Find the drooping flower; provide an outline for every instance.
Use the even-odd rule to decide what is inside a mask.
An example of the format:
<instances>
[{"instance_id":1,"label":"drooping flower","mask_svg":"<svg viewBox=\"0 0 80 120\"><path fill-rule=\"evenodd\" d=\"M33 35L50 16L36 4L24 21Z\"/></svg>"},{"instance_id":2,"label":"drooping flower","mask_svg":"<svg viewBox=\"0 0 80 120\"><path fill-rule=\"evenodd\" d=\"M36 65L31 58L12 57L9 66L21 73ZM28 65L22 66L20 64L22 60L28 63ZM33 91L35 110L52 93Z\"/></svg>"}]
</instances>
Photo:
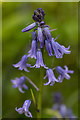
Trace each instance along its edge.
<instances>
[{"instance_id":1,"label":"drooping flower","mask_svg":"<svg viewBox=\"0 0 80 120\"><path fill-rule=\"evenodd\" d=\"M40 47L43 48L44 44L44 37L42 32L42 28L40 27L38 27L38 39L40 43Z\"/></svg>"},{"instance_id":2,"label":"drooping flower","mask_svg":"<svg viewBox=\"0 0 80 120\"><path fill-rule=\"evenodd\" d=\"M40 68L41 65L43 67L47 69L49 68L45 66L43 62L42 54L40 49L38 49L37 53L37 57L36 64L32 67Z\"/></svg>"},{"instance_id":3,"label":"drooping flower","mask_svg":"<svg viewBox=\"0 0 80 120\"><path fill-rule=\"evenodd\" d=\"M58 82L58 81L54 75L53 71L51 70L53 69L47 69L46 72L46 76L44 78L45 80L48 76L48 82L43 85L49 85L50 83L50 86L54 86L52 85L56 82L54 81Z\"/></svg>"},{"instance_id":4,"label":"drooping flower","mask_svg":"<svg viewBox=\"0 0 80 120\"><path fill-rule=\"evenodd\" d=\"M36 60L37 50L37 42L38 41L34 40L32 42L31 50L27 53L29 53L28 56L28 57L35 58Z\"/></svg>"},{"instance_id":5,"label":"drooping flower","mask_svg":"<svg viewBox=\"0 0 80 120\"><path fill-rule=\"evenodd\" d=\"M50 31L48 27L46 27L43 29L43 33L46 38L50 43L52 39Z\"/></svg>"},{"instance_id":6,"label":"drooping flower","mask_svg":"<svg viewBox=\"0 0 80 120\"><path fill-rule=\"evenodd\" d=\"M51 43L52 47L52 48L54 52L54 54L56 57L57 58L62 58L64 53L66 54L70 54L71 52L72 51L68 51L70 47L70 46L67 48L66 48L62 45L60 45L57 41L56 43L52 37Z\"/></svg>"},{"instance_id":7,"label":"drooping flower","mask_svg":"<svg viewBox=\"0 0 80 120\"><path fill-rule=\"evenodd\" d=\"M32 115L30 111L29 112L29 107L31 103L31 101L29 100L25 100L24 104L23 104L22 108L17 109L17 106L15 109L19 114L23 114L24 112L25 116L33 118L32 117Z\"/></svg>"},{"instance_id":8,"label":"drooping flower","mask_svg":"<svg viewBox=\"0 0 80 120\"><path fill-rule=\"evenodd\" d=\"M35 27L36 27L36 22L35 22L31 24L22 30L22 32L27 32Z\"/></svg>"},{"instance_id":9,"label":"drooping flower","mask_svg":"<svg viewBox=\"0 0 80 120\"><path fill-rule=\"evenodd\" d=\"M28 56L28 57L35 58L36 60L37 52L38 45L37 40L37 36L36 32L33 32L33 39L31 49L28 53L29 53Z\"/></svg>"},{"instance_id":10,"label":"drooping flower","mask_svg":"<svg viewBox=\"0 0 80 120\"><path fill-rule=\"evenodd\" d=\"M26 67L31 67L31 65L27 63L28 59L28 56L26 55L24 55L21 60L21 61L16 64L14 64L12 65L16 68L19 67L19 70L23 70L23 69L27 72L29 72L29 69L28 71Z\"/></svg>"},{"instance_id":11,"label":"drooping flower","mask_svg":"<svg viewBox=\"0 0 80 120\"><path fill-rule=\"evenodd\" d=\"M49 56L50 56L54 55L52 54L52 50L50 42L47 41L49 40L45 40L45 44L47 52L48 52Z\"/></svg>"},{"instance_id":12,"label":"drooping flower","mask_svg":"<svg viewBox=\"0 0 80 120\"><path fill-rule=\"evenodd\" d=\"M28 88L25 83L26 79L24 76L19 77L21 78L17 78L16 76L15 80L11 80L11 81L13 84L14 89L15 88L18 88L21 93L22 93L26 92L21 89L23 88L27 90Z\"/></svg>"},{"instance_id":13,"label":"drooping flower","mask_svg":"<svg viewBox=\"0 0 80 120\"><path fill-rule=\"evenodd\" d=\"M61 104L59 110L60 113L63 118L65 118L67 113L67 107L63 104Z\"/></svg>"},{"instance_id":14,"label":"drooping flower","mask_svg":"<svg viewBox=\"0 0 80 120\"><path fill-rule=\"evenodd\" d=\"M58 66L57 65L56 70L59 75L58 79L60 83L62 82L64 78L69 79L70 79L70 75L68 75L68 73L73 74L75 72L71 70L70 69L69 71L67 66L65 66L64 65L65 71L62 67Z\"/></svg>"}]
</instances>

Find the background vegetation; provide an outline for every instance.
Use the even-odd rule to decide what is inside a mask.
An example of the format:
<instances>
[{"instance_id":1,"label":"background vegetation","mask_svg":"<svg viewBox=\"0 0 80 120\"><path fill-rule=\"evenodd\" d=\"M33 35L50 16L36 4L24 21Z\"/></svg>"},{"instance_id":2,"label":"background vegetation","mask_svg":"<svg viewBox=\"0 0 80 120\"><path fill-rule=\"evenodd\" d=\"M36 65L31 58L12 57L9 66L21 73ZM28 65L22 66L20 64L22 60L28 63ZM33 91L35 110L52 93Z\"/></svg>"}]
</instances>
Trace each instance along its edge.
<instances>
[{"instance_id":1,"label":"background vegetation","mask_svg":"<svg viewBox=\"0 0 80 120\"><path fill-rule=\"evenodd\" d=\"M15 107L21 107L26 99L32 99L30 91L26 91L24 95L17 90L19 89L14 89L12 86L11 79L15 79L15 77L20 77L21 75L21 71L20 71L12 66L13 63L17 63L25 53L26 55L29 49L30 49L30 45L32 40L32 36L31 31L27 33L22 33L21 30L28 25L34 22L32 19L33 12L38 8L42 8L45 12L46 13L45 18L44 20L46 24L50 26L52 29L57 28L57 30L51 33L54 38L60 34L60 37L56 40L61 44L62 44L66 47L68 47L68 45L71 45L71 54L69 55L64 55L63 59L58 59L51 57L50 58L45 50L44 61L47 65L47 66L51 67L52 63L52 59L53 61L53 67L55 67L59 65L63 67L64 65L68 65L69 69L74 70L74 73L69 81L65 79L64 80L60 85L60 83L56 83L52 86L43 86L43 96L42 101L43 117L51 117L44 112L44 109L49 108L51 108L54 103L53 102L53 93L56 92L61 92L63 96L65 105L73 110L74 115L78 116L78 12L77 3L62 3L54 2L50 3L46 2L44 3L40 3L18 2L13 3L11 2L7 2L2 4L2 9L2 54L3 52L2 59L3 65L2 69L3 75L2 74L3 80L3 105L3 117L6 118L10 118L23 117L25 118L24 114L20 115L15 111ZM39 70L35 68L34 69L30 69L30 73L22 72L30 78L38 87L39 85ZM36 117L36 111L34 108L33 102L30 107L30 110L33 116ZM33 90L36 100L37 98L38 92L27 82L25 83ZM30 58L30 63L34 65L35 64L35 60L31 59ZM43 85L46 81L47 80L43 80Z\"/></svg>"}]
</instances>

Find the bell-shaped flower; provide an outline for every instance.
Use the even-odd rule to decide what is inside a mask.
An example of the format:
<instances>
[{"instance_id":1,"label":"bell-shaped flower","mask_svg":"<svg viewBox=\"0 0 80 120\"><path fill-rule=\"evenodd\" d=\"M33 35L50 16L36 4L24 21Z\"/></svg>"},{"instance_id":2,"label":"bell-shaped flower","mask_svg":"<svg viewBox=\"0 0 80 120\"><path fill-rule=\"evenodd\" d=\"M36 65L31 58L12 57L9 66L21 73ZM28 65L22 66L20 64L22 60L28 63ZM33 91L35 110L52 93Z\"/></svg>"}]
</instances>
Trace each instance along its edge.
<instances>
[{"instance_id":1,"label":"bell-shaped flower","mask_svg":"<svg viewBox=\"0 0 80 120\"><path fill-rule=\"evenodd\" d=\"M71 70L70 69L69 71L67 66L65 66L64 65L65 71L62 67L58 66L57 65L56 70L59 75L58 79L60 83L62 82L65 77L67 80L70 79L70 75L67 73L73 74L75 72Z\"/></svg>"},{"instance_id":2,"label":"bell-shaped flower","mask_svg":"<svg viewBox=\"0 0 80 120\"><path fill-rule=\"evenodd\" d=\"M36 60L37 50L37 42L38 41L34 40L33 39L31 49L28 53L28 57L35 58Z\"/></svg>"},{"instance_id":3,"label":"bell-shaped flower","mask_svg":"<svg viewBox=\"0 0 80 120\"><path fill-rule=\"evenodd\" d=\"M29 107L31 103L31 101L29 100L25 100L24 104L23 104L22 108L18 108L18 110L16 106L15 110L20 114L23 114L24 112L25 116L33 118L32 117L32 115L30 111L29 112Z\"/></svg>"},{"instance_id":4,"label":"bell-shaped flower","mask_svg":"<svg viewBox=\"0 0 80 120\"><path fill-rule=\"evenodd\" d=\"M28 71L26 67L31 67L30 63L29 65L28 63L27 65L28 57L27 55L24 55L21 60L21 61L16 64L14 64L12 65L16 68L19 67L19 70L23 70L23 69L27 72L29 72L29 69Z\"/></svg>"},{"instance_id":5,"label":"bell-shaped flower","mask_svg":"<svg viewBox=\"0 0 80 120\"><path fill-rule=\"evenodd\" d=\"M59 110L60 113L63 118L65 118L67 113L67 107L63 104L61 104Z\"/></svg>"},{"instance_id":6,"label":"bell-shaped flower","mask_svg":"<svg viewBox=\"0 0 80 120\"><path fill-rule=\"evenodd\" d=\"M52 51L51 45L49 41L48 43L48 40L45 40L45 44L47 52L48 52L49 56L53 56Z\"/></svg>"},{"instance_id":7,"label":"bell-shaped flower","mask_svg":"<svg viewBox=\"0 0 80 120\"><path fill-rule=\"evenodd\" d=\"M43 62L42 54L40 49L38 49L37 53L37 57L36 64L32 67L40 68L41 65L43 67L47 69L49 68L45 66Z\"/></svg>"},{"instance_id":8,"label":"bell-shaped flower","mask_svg":"<svg viewBox=\"0 0 80 120\"><path fill-rule=\"evenodd\" d=\"M50 86L54 86L52 85L56 82L54 81L58 82L58 81L54 75L53 71L51 70L53 69L47 69L46 72L46 76L44 78L45 80L48 76L48 82L43 85L49 85L50 83Z\"/></svg>"},{"instance_id":9,"label":"bell-shaped flower","mask_svg":"<svg viewBox=\"0 0 80 120\"><path fill-rule=\"evenodd\" d=\"M52 37L51 43L52 47L52 48L54 52L54 54L56 57L57 58L62 58L64 53L66 54L70 54L72 52L70 51L69 50L70 46L67 48L66 48L62 45L60 45L57 41L56 43Z\"/></svg>"},{"instance_id":10,"label":"bell-shaped flower","mask_svg":"<svg viewBox=\"0 0 80 120\"><path fill-rule=\"evenodd\" d=\"M28 88L25 83L26 79L24 76L19 77L21 78L17 78L16 76L15 80L11 80L11 81L13 84L14 89L15 88L18 88L21 93L22 93L26 92L21 89L23 88L27 90Z\"/></svg>"},{"instance_id":11,"label":"bell-shaped flower","mask_svg":"<svg viewBox=\"0 0 80 120\"><path fill-rule=\"evenodd\" d=\"M51 42L52 39L50 31L48 27L46 27L43 29L43 33L48 41Z\"/></svg>"},{"instance_id":12,"label":"bell-shaped flower","mask_svg":"<svg viewBox=\"0 0 80 120\"><path fill-rule=\"evenodd\" d=\"M40 43L40 47L43 48L44 44L44 36L42 32L42 28L40 27L38 27L38 39Z\"/></svg>"},{"instance_id":13,"label":"bell-shaped flower","mask_svg":"<svg viewBox=\"0 0 80 120\"><path fill-rule=\"evenodd\" d=\"M28 56L28 57L35 58L36 60L37 52L38 45L37 40L37 36L36 32L33 32L33 39L31 49L28 53L29 53Z\"/></svg>"},{"instance_id":14,"label":"bell-shaped flower","mask_svg":"<svg viewBox=\"0 0 80 120\"><path fill-rule=\"evenodd\" d=\"M35 22L31 24L22 30L22 32L27 32L35 27L36 27L36 22Z\"/></svg>"}]
</instances>

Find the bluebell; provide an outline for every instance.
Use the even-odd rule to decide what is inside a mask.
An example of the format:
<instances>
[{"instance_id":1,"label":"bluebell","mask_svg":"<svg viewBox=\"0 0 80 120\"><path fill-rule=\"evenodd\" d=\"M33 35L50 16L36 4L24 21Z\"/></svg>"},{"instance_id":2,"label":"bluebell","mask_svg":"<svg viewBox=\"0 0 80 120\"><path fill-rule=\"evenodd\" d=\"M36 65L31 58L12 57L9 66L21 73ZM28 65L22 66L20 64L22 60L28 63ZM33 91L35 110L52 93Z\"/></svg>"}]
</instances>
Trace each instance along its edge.
<instances>
[{"instance_id":1,"label":"bluebell","mask_svg":"<svg viewBox=\"0 0 80 120\"><path fill-rule=\"evenodd\" d=\"M54 75L53 71L51 70L53 69L47 69L46 72L46 76L44 78L45 80L48 76L48 82L43 85L49 85L50 83L50 86L54 86L52 85L56 82L54 81L58 82L58 81Z\"/></svg>"},{"instance_id":2,"label":"bluebell","mask_svg":"<svg viewBox=\"0 0 80 120\"><path fill-rule=\"evenodd\" d=\"M32 117L32 115L30 111L29 112L29 107L31 103L31 101L29 100L25 100L24 104L23 104L22 108L17 109L17 106L15 109L19 114L23 114L24 112L25 116L33 118Z\"/></svg>"},{"instance_id":3,"label":"bluebell","mask_svg":"<svg viewBox=\"0 0 80 120\"><path fill-rule=\"evenodd\" d=\"M56 43L52 37L51 43L52 47L52 48L54 52L54 54L56 57L57 58L62 58L64 53L66 54L70 54L72 52L70 51L69 50L70 46L67 48L66 48L62 45L60 45L57 41Z\"/></svg>"},{"instance_id":4,"label":"bluebell","mask_svg":"<svg viewBox=\"0 0 80 120\"><path fill-rule=\"evenodd\" d=\"M18 88L21 93L22 93L26 92L21 89L23 88L27 90L28 88L26 84L25 85L26 78L23 76L19 77L21 78L17 78L16 76L15 80L13 80L11 79L12 84L13 82L13 87L16 88Z\"/></svg>"},{"instance_id":5,"label":"bluebell","mask_svg":"<svg viewBox=\"0 0 80 120\"><path fill-rule=\"evenodd\" d=\"M21 61L16 64L14 64L12 65L16 68L19 67L19 70L23 70L23 69L27 72L29 72L29 70L27 70L27 67L31 67L31 65L27 63L28 59L28 57L29 56L25 55L21 58Z\"/></svg>"},{"instance_id":6,"label":"bluebell","mask_svg":"<svg viewBox=\"0 0 80 120\"><path fill-rule=\"evenodd\" d=\"M57 65L56 70L59 75L58 79L60 83L62 82L64 78L69 79L70 79L70 75L67 73L73 74L75 72L71 70L70 69L69 71L67 66L64 66L65 69L61 68L63 67L58 66Z\"/></svg>"},{"instance_id":7,"label":"bluebell","mask_svg":"<svg viewBox=\"0 0 80 120\"><path fill-rule=\"evenodd\" d=\"M40 27L38 27L38 39L40 43L40 47L43 48L44 44L44 36L42 30L42 28Z\"/></svg>"},{"instance_id":8,"label":"bluebell","mask_svg":"<svg viewBox=\"0 0 80 120\"><path fill-rule=\"evenodd\" d=\"M48 27L46 27L43 29L43 33L48 41L51 42L52 39L50 31Z\"/></svg>"},{"instance_id":9,"label":"bluebell","mask_svg":"<svg viewBox=\"0 0 80 120\"><path fill-rule=\"evenodd\" d=\"M42 54L40 49L38 49L37 53L37 57L36 64L32 67L40 68L40 66L41 66L47 69L48 67L45 66L43 62Z\"/></svg>"},{"instance_id":10,"label":"bluebell","mask_svg":"<svg viewBox=\"0 0 80 120\"><path fill-rule=\"evenodd\" d=\"M50 42L47 41L49 40L45 40L45 44L46 48L47 51L49 56L53 56L52 52L52 48Z\"/></svg>"}]
</instances>

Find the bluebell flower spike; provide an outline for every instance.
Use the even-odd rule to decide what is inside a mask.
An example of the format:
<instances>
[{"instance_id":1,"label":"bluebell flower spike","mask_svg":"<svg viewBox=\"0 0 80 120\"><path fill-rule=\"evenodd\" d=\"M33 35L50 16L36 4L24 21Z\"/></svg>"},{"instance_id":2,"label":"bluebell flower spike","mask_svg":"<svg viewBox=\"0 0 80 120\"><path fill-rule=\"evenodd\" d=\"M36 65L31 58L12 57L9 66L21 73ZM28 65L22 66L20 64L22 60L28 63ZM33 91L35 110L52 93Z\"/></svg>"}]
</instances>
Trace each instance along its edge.
<instances>
[{"instance_id":1,"label":"bluebell flower spike","mask_svg":"<svg viewBox=\"0 0 80 120\"><path fill-rule=\"evenodd\" d=\"M44 79L48 77L48 82L43 85L49 85L50 83L50 86L54 86L52 85L56 82L54 81L58 82L58 81L54 75L53 71L51 70L53 69L47 69L46 72L46 77L45 75Z\"/></svg>"},{"instance_id":2,"label":"bluebell flower spike","mask_svg":"<svg viewBox=\"0 0 80 120\"><path fill-rule=\"evenodd\" d=\"M19 114L23 114L24 112L25 116L33 118L32 117L32 115L30 111L29 112L29 107L31 103L31 101L29 100L25 100L24 104L23 104L22 108L17 109L17 106L15 109Z\"/></svg>"},{"instance_id":3,"label":"bluebell flower spike","mask_svg":"<svg viewBox=\"0 0 80 120\"><path fill-rule=\"evenodd\" d=\"M14 88L18 88L21 93L22 93L26 92L21 89L23 88L27 90L28 90L28 86L25 84L26 78L23 76L19 77L21 78L17 78L16 76L15 80L10 79L12 80L11 81L13 85Z\"/></svg>"},{"instance_id":4,"label":"bluebell flower spike","mask_svg":"<svg viewBox=\"0 0 80 120\"><path fill-rule=\"evenodd\" d=\"M22 30L22 32L27 32L34 28L35 26L36 28L36 22L35 22L31 24Z\"/></svg>"},{"instance_id":5,"label":"bluebell flower spike","mask_svg":"<svg viewBox=\"0 0 80 120\"><path fill-rule=\"evenodd\" d=\"M49 68L45 66L47 65L44 65L43 61L42 54L40 49L38 49L37 53L37 57L36 64L32 67L40 68L40 66L45 67L43 68L47 69Z\"/></svg>"},{"instance_id":6,"label":"bluebell flower spike","mask_svg":"<svg viewBox=\"0 0 80 120\"><path fill-rule=\"evenodd\" d=\"M68 68L69 67L65 66L64 65L65 71L62 67L58 66L57 65L56 70L59 75L58 79L60 83L62 82L65 77L68 81L70 79L70 75L67 73L73 74L75 72L72 70L68 70Z\"/></svg>"},{"instance_id":7,"label":"bluebell flower spike","mask_svg":"<svg viewBox=\"0 0 80 120\"><path fill-rule=\"evenodd\" d=\"M29 65L28 63L27 65L28 57L29 56L25 55L21 58L21 61L16 64L14 64L12 65L16 68L19 67L19 70L23 70L24 68L24 71L29 72L29 70L27 70L27 67L31 67L30 63Z\"/></svg>"}]
</instances>

